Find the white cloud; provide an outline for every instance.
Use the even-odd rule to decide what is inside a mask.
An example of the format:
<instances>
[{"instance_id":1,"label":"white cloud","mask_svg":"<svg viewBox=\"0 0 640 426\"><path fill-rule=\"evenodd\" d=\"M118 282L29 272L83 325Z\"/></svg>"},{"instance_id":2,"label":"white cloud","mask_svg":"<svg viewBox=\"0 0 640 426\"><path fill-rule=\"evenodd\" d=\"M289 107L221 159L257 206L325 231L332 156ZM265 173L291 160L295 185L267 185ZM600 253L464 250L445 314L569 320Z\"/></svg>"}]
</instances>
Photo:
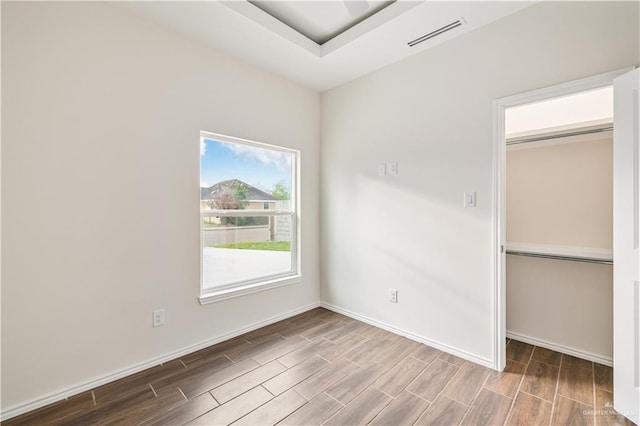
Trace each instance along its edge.
<instances>
[{"instance_id":1,"label":"white cloud","mask_svg":"<svg viewBox=\"0 0 640 426\"><path fill-rule=\"evenodd\" d=\"M202 140L201 138L200 143L200 155L201 157L205 155L206 151L206 143L203 138Z\"/></svg>"},{"instance_id":2,"label":"white cloud","mask_svg":"<svg viewBox=\"0 0 640 426\"><path fill-rule=\"evenodd\" d=\"M254 161L258 161L265 165L273 165L281 170L286 171L290 170L291 164L291 155L281 152L275 151L239 144L225 144L235 155L246 160Z\"/></svg>"},{"instance_id":3,"label":"white cloud","mask_svg":"<svg viewBox=\"0 0 640 426\"><path fill-rule=\"evenodd\" d=\"M201 180L200 183L200 187L204 188L208 188L210 186L207 181Z\"/></svg>"}]
</instances>

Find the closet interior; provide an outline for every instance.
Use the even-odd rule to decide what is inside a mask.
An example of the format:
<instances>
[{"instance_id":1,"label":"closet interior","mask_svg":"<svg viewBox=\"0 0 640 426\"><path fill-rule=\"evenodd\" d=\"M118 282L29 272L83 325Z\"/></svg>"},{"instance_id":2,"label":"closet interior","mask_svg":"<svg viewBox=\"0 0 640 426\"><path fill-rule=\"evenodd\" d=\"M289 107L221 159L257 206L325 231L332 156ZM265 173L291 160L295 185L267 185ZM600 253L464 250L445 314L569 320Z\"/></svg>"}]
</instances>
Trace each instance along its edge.
<instances>
[{"instance_id":1,"label":"closet interior","mask_svg":"<svg viewBox=\"0 0 640 426\"><path fill-rule=\"evenodd\" d=\"M507 336L516 339L608 365L612 365L613 307L613 261L612 244L613 236L613 94L610 86L600 89L514 108L506 114L507 141L506 156L506 272Z\"/></svg>"}]
</instances>

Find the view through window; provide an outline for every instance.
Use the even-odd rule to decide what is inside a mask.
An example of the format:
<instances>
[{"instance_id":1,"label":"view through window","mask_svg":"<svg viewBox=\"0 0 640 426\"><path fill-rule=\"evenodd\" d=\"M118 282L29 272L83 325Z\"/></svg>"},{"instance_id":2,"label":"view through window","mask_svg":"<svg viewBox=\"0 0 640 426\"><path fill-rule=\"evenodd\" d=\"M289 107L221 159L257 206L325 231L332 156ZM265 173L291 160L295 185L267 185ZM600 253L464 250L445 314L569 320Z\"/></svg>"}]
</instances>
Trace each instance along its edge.
<instances>
[{"instance_id":1,"label":"view through window","mask_svg":"<svg viewBox=\"0 0 640 426\"><path fill-rule=\"evenodd\" d=\"M252 290L258 287L278 284L298 275L296 189L297 151L240 139L202 132L200 143L200 171L201 253L201 296L233 294L240 290Z\"/></svg>"}]
</instances>

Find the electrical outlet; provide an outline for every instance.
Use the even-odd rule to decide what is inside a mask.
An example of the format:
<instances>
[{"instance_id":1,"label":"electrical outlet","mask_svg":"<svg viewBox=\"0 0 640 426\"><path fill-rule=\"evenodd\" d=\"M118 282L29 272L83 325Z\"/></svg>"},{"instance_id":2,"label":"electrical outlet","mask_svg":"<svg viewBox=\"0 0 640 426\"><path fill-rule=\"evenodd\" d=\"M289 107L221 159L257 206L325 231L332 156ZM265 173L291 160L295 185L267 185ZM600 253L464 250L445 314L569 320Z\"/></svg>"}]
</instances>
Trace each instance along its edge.
<instances>
[{"instance_id":1,"label":"electrical outlet","mask_svg":"<svg viewBox=\"0 0 640 426\"><path fill-rule=\"evenodd\" d=\"M398 303L398 290L396 289L389 289L389 301L393 303Z\"/></svg>"},{"instance_id":2,"label":"electrical outlet","mask_svg":"<svg viewBox=\"0 0 640 426\"><path fill-rule=\"evenodd\" d=\"M378 175L381 176L386 176L387 174L387 167L385 163L382 163L378 165Z\"/></svg>"},{"instance_id":3,"label":"electrical outlet","mask_svg":"<svg viewBox=\"0 0 640 426\"><path fill-rule=\"evenodd\" d=\"M156 327L164 325L165 321L165 311L164 309L160 309L152 312L152 327Z\"/></svg>"}]
</instances>

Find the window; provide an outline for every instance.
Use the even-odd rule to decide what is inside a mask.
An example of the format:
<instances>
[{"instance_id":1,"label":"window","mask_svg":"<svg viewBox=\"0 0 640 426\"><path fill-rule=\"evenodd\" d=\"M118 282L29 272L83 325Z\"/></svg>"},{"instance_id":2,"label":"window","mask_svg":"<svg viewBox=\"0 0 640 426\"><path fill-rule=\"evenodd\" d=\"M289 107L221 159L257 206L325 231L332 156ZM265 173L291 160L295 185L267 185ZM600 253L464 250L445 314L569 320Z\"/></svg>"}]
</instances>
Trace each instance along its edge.
<instances>
[{"instance_id":1,"label":"window","mask_svg":"<svg viewBox=\"0 0 640 426\"><path fill-rule=\"evenodd\" d=\"M298 262L299 258L297 191L298 171L297 167L299 152L294 150L215 134L202 132L200 139L201 290L200 303L210 302L296 282L300 279Z\"/></svg>"}]
</instances>

